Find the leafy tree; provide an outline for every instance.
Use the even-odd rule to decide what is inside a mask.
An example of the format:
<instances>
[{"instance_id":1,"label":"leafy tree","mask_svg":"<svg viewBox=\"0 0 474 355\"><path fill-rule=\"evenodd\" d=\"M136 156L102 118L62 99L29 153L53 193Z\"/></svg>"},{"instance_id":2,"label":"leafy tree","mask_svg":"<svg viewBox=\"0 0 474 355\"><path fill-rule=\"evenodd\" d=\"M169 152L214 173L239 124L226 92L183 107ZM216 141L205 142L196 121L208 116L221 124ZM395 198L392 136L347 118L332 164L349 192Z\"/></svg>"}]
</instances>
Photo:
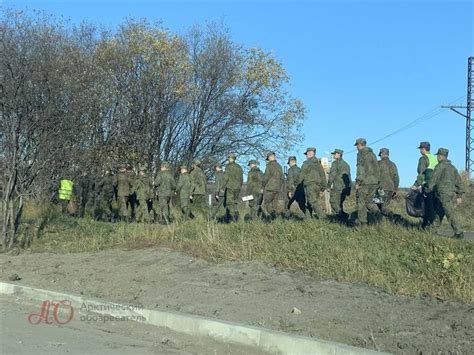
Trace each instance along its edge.
<instances>
[{"instance_id":1,"label":"leafy tree","mask_svg":"<svg viewBox=\"0 0 474 355\"><path fill-rule=\"evenodd\" d=\"M83 172L99 174L121 163L136 165L145 163L155 170L162 160L168 160L175 164L186 163L197 157L210 167L215 161L222 161L230 150L244 156L261 156L268 149L284 152L300 138L300 126L305 114L304 105L286 92L289 79L282 65L272 55L258 48L246 48L234 42L225 27L216 24L193 28L184 35L173 33L159 24L129 19L123 22L116 31L99 30L94 26L86 23L76 26L39 13L29 16L21 12L5 11L0 18L0 157L4 166L2 212L4 249L15 246L25 198L51 198L57 190L57 182L63 176L74 178Z\"/></svg>"}]
</instances>

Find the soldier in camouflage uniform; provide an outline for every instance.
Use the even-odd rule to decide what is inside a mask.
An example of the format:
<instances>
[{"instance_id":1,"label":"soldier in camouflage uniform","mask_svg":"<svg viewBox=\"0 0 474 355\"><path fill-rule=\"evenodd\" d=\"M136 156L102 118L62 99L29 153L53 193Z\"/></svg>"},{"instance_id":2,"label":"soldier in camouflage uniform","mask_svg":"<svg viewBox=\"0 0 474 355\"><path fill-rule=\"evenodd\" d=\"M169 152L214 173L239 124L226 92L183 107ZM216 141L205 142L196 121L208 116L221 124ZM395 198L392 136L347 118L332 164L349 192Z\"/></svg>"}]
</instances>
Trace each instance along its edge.
<instances>
[{"instance_id":1,"label":"soldier in camouflage uniform","mask_svg":"<svg viewBox=\"0 0 474 355\"><path fill-rule=\"evenodd\" d=\"M206 190L207 180L206 176L201 168L201 162L198 160L194 160L191 173L190 172L191 185L192 215L195 217L202 217L207 218L207 211Z\"/></svg>"},{"instance_id":2,"label":"soldier in camouflage uniform","mask_svg":"<svg viewBox=\"0 0 474 355\"><path fill-rule=\"evenodd\" d=\"M161 223L170 224L170 202L176 188L175 180L170 170L170 166L168 162L164 161L161 164L160 171L155 182L155 187L156 195L158 200L157 202L159 213L158 221Z\"/></svg>"},{"instance_id":3,"label":"soldier in camouflage uniform","mask_svg":"<svg viewBox=\"0 0 474 355\"><path fill-rule=\"evenodd\" d=\"M274 219L277 215L279 196L282 188L284 179L283 172L281 165L277 162L276 157L274 152L268 152L266 158L267 162L262 184L263 200L262 210L265 218L269 218Z\"/></svg>"},{"instance_id":4,"label":"soldier in camouflage uniform","mask_svg":"<svg viewBox=\"0 0 474 355\"><path fill-rule=\"evenodd\" d=\"M223 215L222 210L224 203L225 195L223 187L224 179L224 172L220 163L216 163L214 166L214 170L215 182L214 204L213 208L212 217L214 219L219 215Z\"/></svg>"},{"instance_id":5,"label":"soldier in camouflage uniform","mask_svg":"<svg viewBox=\"0 0 474 355\"><path fill-rule=\"evenodd\" d=\"M445 215L452 226L454 233L453 239L462 239L464 236L454 203L455 196L458 204L462 203L462 196L465 192L465 187L457 170L447 158L449 153L448 149L443 148L439 148L437 155L438 164L436 166L427 187L427 191L435 194L437 202L435 206L437 215L436 226L439 227Z\"/></svg>"},{"instance_id":6,"label":"soldier in camouflage uniform","mask_svg":"<svg viewBox=\"0 0 474 355\"><path fill-rule=\"evenodd\" d=\"M117 176L117 197L119 208L119 216L122 221L130 222L131 213L131 209L129 200L131 191L132 183L132 179L128 171L126 166L123 166L120 170Z\"/></svg>"},{"instance_id":7,"label":"soldier in camouflage uniform","mask_svg":"<svg viewBox=\"0 0 474 355\"><path fill-rule=\"evenodd\" d=\"M180 168L180 174L177 185L176 190L179 196L181 210L182 214L182 218L185 220L190 217L190 209L189 209L191 193L192 193L192 188L190 176L188 172L187 166L183 165Z\"/></svg>"},{"instance_id":8,"label":"soldier in camouflage uniform","mask_svg":"<svg viewBox=\"0 0 474 355\"><path fill-rule=\"evenodd\" d=\"M348 214L344 212L343 205L346 197L350 195L351 183L350 165L343 159L343 150L339 149L335 149L332 153L334 159L332 163L328 178L328 186L330 189L330 203L333 213L342 220L347 220Z\"/></svg>"},{"instance_id":9,"label":"soldier in camouflage uniform","mask_svg":"<svg viewBox=\"0 0 474 355\"><path fill-rule=\"evenodd\" d=\"M290 156L287 163L288 163L289 167L287 174L286 186L286 190L288 200L285 209L285 213L286 217L290 217L291 213L290 209L292 204L296 201L298 205L300 210L304 213L306 212L305 200L304 189L303 185L299 181L300 169L297 165L297 160L295 156Z\"/></svg>"},{"instance_id":10,"label":"soldier in camouflage uniform","mask_svg":"<svg viewBox=\"0 0 474 355\"><path fill-rule=\"evenodd\" d=\"M143 165L139 167L139 172L133 184L133 192L136 196L137 202L136 200L135 218L136 222L144 222L149 223L153 220L149 209L149 205L153 200L153 187L150 179L148 175L146 175L146 166Z\"/></svg>"},{"instance_id":11,"label":"soldier in camouflage uniform","mask_svg":"<svg viewBox=\"0 0 474 355\"><path fill-rule=\"evenodd\" d=\"M435 156L430 151L430 142L421 142L418 148L420 151L421 156L419 159L417 169L417 178L411 190L420 190L423 192L424 200L424 205L425 211L422 222L422 228L428 228L435 223L435 205L437 202L434 193L427 191L427 187L431 179L434 170L438 162Z\"/></svg>"},{"instance_id":12,"label":"soldier in camouflage uniform","mask_svg":"<svg viewBox=\"0 0 474 355\"><path fill-rule=\"evenodd\" d=\"M384 194L384 199L383 203L378 206L382 214L387 217L393 217L394 215L389 206L392 199L396 196L399 186L399 176L397 167L394 162L391 161L389 157L389 148L381 148L379 153L379 157L381 158L378 162L380 174L380 183L379 187L383 190Z\"/></svg>"},{"instance_id":13,"label":"soldier in camouflage uniform","mask_svg":"<svg viewBox=\"0 0 474 355\"><path fill-rule=\"evenodd\" d=\"M234 220L232 221L237 221L239 216L238 211L238 201L241 189L243 182L243 171L240 165L235 162L237 156L233 153L228 154L228 163L226 167L224 175L224 179L221 191L224 191L225 195L225 200L224 204L226 208L226 217L227 221Z\"/></svg>"},{"instance_id":14,"label":"soldier in camouflage uniform","mask_svg":"<svg viewBox=\"0 0 474 355\"><path fill-rule=\"evenodd\" d=\"M112 204L115 199L116 190L117 184L117 179L115 175L113 175L111 171L106 171L104 175L98 182L97 196L98 204L97 202L99 214L98 215L99 219L109 222L115 220L115 214L113 209Z\"/></svg>"},{"instance_id":15,"label":"soldier in camouflage uniform","mask_svg":"<svg viewBox=\"0 0 474 355\"><path fill-rule=\"evenodd\" d=\"M320 205L320 199L323 195L327 187L327 181L325 172L319 160L315 155L316 153L316 148L312 147L307 147L305 154L307 159L303 164L300 171L299 182L304 185L306 200L306 209L307 207L305 218L316 217L320 219L325 219L325 214Z\"/></svg>"},{"instance_id":16,"label":"soldier in camouflage uniform","mask_svg":"<svg viewBox=\"0 0 474 355\"><path fill-rule=\"evenodd\" d=\"M246 195L252 195L253 199L249 201L250 213L250 219L257 219L260 213L261 207L261 200L262 194L261 194L263 179L263 172L259 169L257 160L250 160L248 164L250 168L248 175L246 189Z\"/></svg>"},{"instance_id":17,"label":"soldier in camouflage uniform","mask_svg":"<svg viewBox=\"0 0 474 355\"><path fill-rule=\"evenodd\" d=\"M356 225L362 227L367 225L367 214L368 210L374 213L378 213L379 209L373 200L374 196L379 184L380 178L379 168L377 159L371 148L367 147L365 138L360 138L356 140L355 145L358 151L357 160L357 174L355 187L356 189L357 216Z\"/></svg>"},{"instance_id":18,"label":"soldier in camouflage uniform","mask_svg":"<svg viewBox=\"0 0 474 355\"><path fill-rule=\"evenodd\" d=\"M78 216L82 217L86 216L95 218L95 200L96 190L95 181L94 177L90 174L84 172L75 185L76 193L75 193L78 199Z\"/></svg>"}]
</instances>

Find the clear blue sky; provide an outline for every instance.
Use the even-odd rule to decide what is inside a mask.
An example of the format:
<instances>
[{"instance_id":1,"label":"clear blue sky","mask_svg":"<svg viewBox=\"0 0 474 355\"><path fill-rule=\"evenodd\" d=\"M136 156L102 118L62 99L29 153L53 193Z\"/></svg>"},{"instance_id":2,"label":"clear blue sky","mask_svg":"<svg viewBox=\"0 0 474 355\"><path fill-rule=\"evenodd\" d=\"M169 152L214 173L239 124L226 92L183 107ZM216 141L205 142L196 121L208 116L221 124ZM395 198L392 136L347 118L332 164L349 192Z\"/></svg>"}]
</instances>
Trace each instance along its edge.
<instances>
[{"instance_id":1,"label":"clear blue sky","mask_svg":"<svg viewBox=\"0 0 474 355\"><path fill-rule=\"evenodd\" d=\"M258 46L273 52L286 68L291 78L291 93L302 100L308 109L308 117L304 125L305 139L294 151L302 161L304 148L309 145L318 147L318 157L337 147L350 151L356 137L365 137L371 142L388 134L436 107L466 94L467 57L474 54L473 45L474 7L472 1L403 0L399 1L199 1L123 1L77 0L47 1L2 0L5 7L38 9L79 22L85 20L113 27L128 16L153 20L161 19L166 27L182 33L191 26L209 21L222 21L229 27L234 40L248 46ZM415 149L421 140L432 142L432 150L442 147L450 148L450 158L458 168L464 169L465 135L465 120L461 117L447 110L423 124L394 136L373 146L375 151L384 146L390 148L392 159L398 164L403 185L407 186L414 180L419 152ZM354 169L356 154L346 154L346 159Z\"/></svg>"}]
</instances>

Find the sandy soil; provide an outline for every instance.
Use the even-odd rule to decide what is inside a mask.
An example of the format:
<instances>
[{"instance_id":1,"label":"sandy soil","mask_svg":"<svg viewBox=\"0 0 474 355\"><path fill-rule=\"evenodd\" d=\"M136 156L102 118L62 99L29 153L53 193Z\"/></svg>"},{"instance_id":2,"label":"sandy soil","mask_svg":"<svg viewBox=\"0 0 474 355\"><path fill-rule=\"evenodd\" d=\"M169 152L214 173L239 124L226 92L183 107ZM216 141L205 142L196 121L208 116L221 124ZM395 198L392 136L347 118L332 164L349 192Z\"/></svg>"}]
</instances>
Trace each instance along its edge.
<instances>
[{"instance_id":1,"label":"sandy soil","mask_svg":"<svg viewBox=\"0 0 474 355\"><path fill-rule=\"evenodd\" d=\"M256 262L234 262L215 264L167 249L146 249L133 251L113 250L96 253L70 254L24 254L17 256L0 255L0 280L8 282L8 276L16 272L22 279L18 283L31 286L77 294L130 304L143 304L145 308L166 310L167 309L285 331L363 347L398 353L413 354L417 353L474 354L474 305L459 304L431 299L419 299L390 295L380 290L368 286L318 280L306 274L281 272L271 266ZM301 310L301 314L291 313L294 306Z\"/></svg>"}]
</instances>

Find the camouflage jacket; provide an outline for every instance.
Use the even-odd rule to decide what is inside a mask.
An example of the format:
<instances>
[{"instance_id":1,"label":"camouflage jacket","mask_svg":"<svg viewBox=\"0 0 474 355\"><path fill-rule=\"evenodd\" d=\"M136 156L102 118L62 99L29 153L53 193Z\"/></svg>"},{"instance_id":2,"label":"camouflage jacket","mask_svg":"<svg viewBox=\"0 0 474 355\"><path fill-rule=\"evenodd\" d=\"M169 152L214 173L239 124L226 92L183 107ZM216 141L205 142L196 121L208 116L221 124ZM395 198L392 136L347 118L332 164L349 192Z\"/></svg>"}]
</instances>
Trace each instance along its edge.
<instances>
[{"instance_id":1,"label":"camouflage jacket","mask_svg":"<svg viewBox=\"0 0 474 355\"><path fill-rule=\"evenodd\" d=\"M75 195L81 200L89 200L94 198L96 194L96 185L94 177L88 174L89 175L81 176L78 180L74 185L73 190L75 190Z\"/></svg>"},{"instance_id":2,"label":"camouflage jacket","mask_svg":"<svg viewBox=\"0 0 474 355\"><path fill-rule=\"evenodd\" d=\"M224 171L220 170L222 171L216 171L215 174L215 193L221 195L219 196L223 196L223 187L222 189L224 182Z\"/></svg>"},{"instance_id":3,"label":"camouflage jacket","mask_svg":"<svg viewBox=\"0 0 474 355\"><path fill-rule=\"evenodd\" d=\"M383 158L378 161L379 168L380 174L380 188L386 191L397 191L399 187L399 177L398 170L395 164L388 158Z\"/></svg>"},{"instance_id":4,"label":"camouflage jacket","mask_svg":"<svg viewBox=\"0 0 474 355\"><path fill-rule=\"evenodd\" d=\"M104 175L103 177L98 180L97 187L97 194L99 198L104 199L108 199L106 200L113 198L115 195L115 190L117 186L117 180L116 176L112 175Z\"/></svg>"},{"instance_id":5,"label":"camouflage jacket","mask_svg":"<svg viewBox=\"0 0 474 355\"><path fill-rule=\"evenodd\" d=\"M358 152L357 159L357 173L356 182L360 185L379 185L380 176L379 167L377 159L371 148L365 147Z\"/></svg>"},{"instance_id":6,"label":"camouflage jacket","mask_svg":"<svg viewBox=\"0 0 474 355\"><path fill-rule=\"evenodd\" d=\"M206 190L207 180L205 175L202 169L198 167L196 167L190 172L191 186L192 186L191 191L193 195L204 195L206 194Z\"/></svg>"},{"instance_id":7,"label":"camouflage jacket","mask_svg":"<svg viewBox=\"0 0 474 355\"><path fill-rule=\"evenodd\" d=\"M319 186L321 191L325 190L327 186L327 182L326 175L322 166L319 160L315 157L306 160L303 164L300 171L299 182L303 184L305 187L310 185L315 184Z\"/></svg>"},{"instance_id":8,"label":"camouflage jacket","mask_svg":"<svg viewBox=\"0 0 474 355\"><path fill-rule=\"evenodd\" d=\"M131 192L132 184L132 179L129 173L119 173L117 176L117 196L123 197L125 196L129 196Z\"/></svg>"},{"instance_id":9,"label":"camouflage jacket","mask_svg":"<svg viewBox=\"0 0 474 355\"><path fill-rule=\"evenodd\" d=\"M298 166L294 165L288 169L286 184L287 192L295 193L293 192L295 192L298 185L300 172L301 170Z\"/></svg>"},{"instance_id":10,"label":"camouflage jacket","mask_svg":"<svg viewBox=\"0 0 474 355\"><path fill-rule=\"evenodd\" d=\"M183 199L189 199L189 196L190 198L192 192L192 188L191 181L189 173L183 173L185 174L180 174L177 185L176 189L179 193L180 198Z\"/></svg>"},{"instance_id":11,"label":"camouflage jacket","mask_svg":"<svg viewBox=\"0 0 474 355\"><path fill-rule=\"evenodd\" d=\"M160 171L155 182L155 186L156 196L160 197L161 196L165 197L169 197L173 195L176 186L174 177L170 171Z\"/></svg>"},{"instance_id":12,"label":"camouflage jacket","mask_svg":"<svg viewBox=\"0 0 474 355\"><path fill-rule=\"evenodd\" d=\"M224 176L224 179L222 187L222 190L228 189L236 191L240 191L243 183L243 171L240 165L234 162L232 162L226 165Z\"/></svg>"},{"instance_id":13,"label":"camouflage jacket","mask_svg":"<svg viewBox=\"0 0 474 355\"><path fill-rule=\"evenodd\" d=\"M143 201L153 199L153 187L152 185L149 177L145 175L146 176L138 176L136 177L133 185L133 189L132 191L136 194L137 198L139 201Z\"/></svg>"},{"instance_id":14,"label":"camouflage jacket","mask_svg":"<svg viewBox=\"0 0 474 355\"><path fill-rule=\"evenodd\" d=\"M261 170L257 167L254 167L249 171L248 176L246 190L247 195L253 195L254 197L260 194L261 192L263 180L264 175L263 174Z\"/></svg>"},{"instance_id":15,"label":"camouflage jacket","mask_svg":"<svg viewBox=\"0 0 474 355\"><path fill-rule=\"evenodd\" d=\"M461 178L456 168L452 165L451 161L446 159L439 162L436 166L431 177L431 179L428 185L428 191L433 191L437 193L455 193L460 196L465 193L465 188Z\"/></svg>"},{"instance_id":16,"label":"camouflage jacket","mask_svg":"<svg viewBox=\"0 0 474 355\"><path fill-rule=\"evenodd\" d=\"M417 173L418 173L415 183L416 186L422 186L424 182L425 178L425 172L429 165L429 160L427 156L423 155L419 158L417 169Z\"/></svg>"},{"instance_id":17,"label":"camouflage jacket","mask_svg":"<svg viewBox=\"0 0 474 355\"><path fill-rule=\"evenodd\" d=\"M280 191L283 185L284 178L282 168L276 160L267 162L265 172L263 178L263 182L262 186L265 191Z\"/></svg>"},{"instance_id":18,"label":"camouflage jacket","mask_svg":"<svg viewBox=\"0 0 474 355\"><path fill-rule=\"evenodd\" d=\"M329 174L328 181L328 186L332 188L333 190L338 191L342 191L351 187L351 178L350 167L348 163L341 158L340 158L333 161L331 167Z\"/></svg>"}]
</instances>

